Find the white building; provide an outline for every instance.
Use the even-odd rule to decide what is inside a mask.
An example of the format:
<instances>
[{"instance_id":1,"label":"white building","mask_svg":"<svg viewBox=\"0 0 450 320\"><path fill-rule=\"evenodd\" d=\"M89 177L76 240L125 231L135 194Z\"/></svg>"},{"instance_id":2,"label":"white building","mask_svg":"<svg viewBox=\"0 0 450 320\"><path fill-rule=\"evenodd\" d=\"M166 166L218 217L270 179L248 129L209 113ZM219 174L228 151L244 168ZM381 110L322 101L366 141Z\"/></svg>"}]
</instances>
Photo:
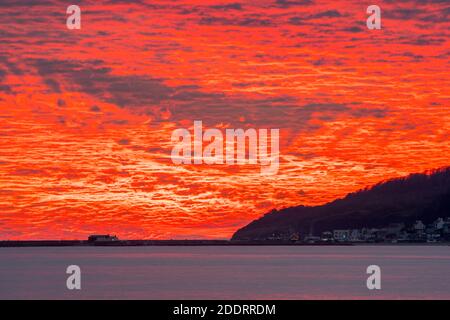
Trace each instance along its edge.
<instances>
[{"instance_id":1,"label":"white building","mask_svg":"<svg viewBox=\"0 0 450 320\"><path fill-rule=\"evenodd\" d=\"M422 231L425 230L426 226L423 224L421 220L417 220L414 225L414 227L413 225L414 230L418 231Z\"/></svg>"},{"instance_id":2,"label":"white building","mask_svg":"<svg viewBox=\"0 0 450 320\"><path fill-rule=\"evenodd\" d=\"M352 229L350 233L350 241L360 241L362 238L361 230L357 229Z\"/></svg>"},{"instance_id":3,"label":"white building","mask_svg":"<svg viewBox=\"0 0 450 320\"><path fill-rule=\"evenodd\" d=\"M439 218L433 222L433 226L435 230L440 230L444 228L445 222L442 218Z\"/></svg>"},{"instance_id":4,"label":"white building","mask_svg":"<svg viewBox=\"0 0 450 320\"><path fill-rule=\"evenodd\" d=\"M351 231L352 230L334 230L333 235L334 239L337 241L350 241Z\"/></svg>"}]
</instances>

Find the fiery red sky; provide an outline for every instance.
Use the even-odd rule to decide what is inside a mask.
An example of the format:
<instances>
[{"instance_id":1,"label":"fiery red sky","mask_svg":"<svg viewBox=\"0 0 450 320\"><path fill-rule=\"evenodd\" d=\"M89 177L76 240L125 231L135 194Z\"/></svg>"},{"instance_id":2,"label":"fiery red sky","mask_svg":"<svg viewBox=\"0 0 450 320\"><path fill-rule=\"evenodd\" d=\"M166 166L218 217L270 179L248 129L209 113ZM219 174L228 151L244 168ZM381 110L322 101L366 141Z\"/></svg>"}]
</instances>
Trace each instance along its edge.
<instances>
[{"instance_id":1,"label":"fiery red sky","mask_svg":"<svg viewBox=\"0 0 450 320\"><path fill-rule=\"evenodd\" d=\"M366 8L373 2L305 0L211 1L187 0L155 1L58 1L0 0L0 239L65 239L84 238L93 233L111 233L123 238L229 238L235 230L272 209L295 205L321 204L386 179L449 165L450 143L449 4L447 0L395 0L375 2L381 7L382 30L368 30ZM174 165L170 159L172 131L177 128L192 128L194 120L202 120L206 128L280 128L280 167L277 175L261 177L259 166L195 165ZM82 9L82 30L68 30L66 26L66 8L77 3Z\"/></svg>"}]
</instances>

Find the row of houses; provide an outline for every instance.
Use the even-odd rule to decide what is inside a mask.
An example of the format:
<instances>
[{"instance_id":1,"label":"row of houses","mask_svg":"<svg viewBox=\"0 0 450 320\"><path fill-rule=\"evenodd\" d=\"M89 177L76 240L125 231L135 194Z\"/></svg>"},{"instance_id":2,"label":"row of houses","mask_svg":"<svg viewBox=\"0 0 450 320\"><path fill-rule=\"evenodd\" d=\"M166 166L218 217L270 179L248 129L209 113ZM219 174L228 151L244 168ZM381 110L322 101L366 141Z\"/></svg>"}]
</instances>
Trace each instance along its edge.
<instances>
[{"instance_id":1,"label":"row of houses","mask_svg":"<svg viewBox=\"0 0 450 320\"><path fill-rule=\"evenodd\" d=\"M306 236L302 240L298 234L292 234L290 239L294 241L300 241L309 243L324 242L389 242L393 243L402 242L429 242L429 243L450 241L450 218L439 218L427 225L418 219L414 224L408 226L403 223L393 223L383 228L342 229L323 232L320 236Z\"/></svg>"}]
</instances>

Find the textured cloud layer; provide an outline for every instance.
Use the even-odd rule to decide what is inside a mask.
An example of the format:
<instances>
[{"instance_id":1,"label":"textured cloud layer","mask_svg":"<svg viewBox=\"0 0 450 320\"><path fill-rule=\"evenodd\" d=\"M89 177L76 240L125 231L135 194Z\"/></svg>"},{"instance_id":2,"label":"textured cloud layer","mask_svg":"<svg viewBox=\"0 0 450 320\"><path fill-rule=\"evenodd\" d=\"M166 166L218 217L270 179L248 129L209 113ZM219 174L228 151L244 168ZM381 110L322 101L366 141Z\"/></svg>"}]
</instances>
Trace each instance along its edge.
<instances>
[{"instance_id":1,"label":"textured cloud layer","mask_svg":"<svg viewBox=\"0 0 450 320\"><path fill-rule=\"evenodd\" d=\"M242 225L275 207L303 204L320 204L385 179L449 164L450 143L449 76L449 1L378 1L382 11L382 30L366 30L366 7L359 1L270 0L254 1L207 1L191 0L169 1L82 1L82 30L66 30L66 5L58 1L2 0L0 7L0 239L53 238L80 238L92 233L115 233L124 238L225 238ZM281 128L281 162L278 176L262 177L259 166L174 166L170 160L171 134L175 128L191 128L194 120L202 120L207 128Z\"/></svg>"}]
</instances>

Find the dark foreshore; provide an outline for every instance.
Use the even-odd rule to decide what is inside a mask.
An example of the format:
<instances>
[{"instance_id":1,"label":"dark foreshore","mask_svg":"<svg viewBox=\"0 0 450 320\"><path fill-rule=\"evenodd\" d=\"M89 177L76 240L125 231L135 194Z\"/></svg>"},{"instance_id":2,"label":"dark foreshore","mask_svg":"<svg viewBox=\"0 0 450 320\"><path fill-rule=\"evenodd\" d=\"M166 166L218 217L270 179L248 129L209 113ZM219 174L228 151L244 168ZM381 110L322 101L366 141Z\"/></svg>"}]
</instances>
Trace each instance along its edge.
<instances>
[{"instance_id":1,"label":"dark foreshore","mask_svg":"<svg viewBox=\"0 0 450 320\"><path fill-rule=\"evenodd\" d=\"M85 240L32 240L28 241L0 241L0 247L57 247L80 246L128 246L272 246L301 245L353 245L350 243L326 243L308 244L289 241L249 241L211 240L128 240L106 241L97 241L93 242Z\"/></svg>"},{"instance_id":2,"label":"dark foreshore","mask_svg":"<svg viewBox=\"0 0 450 320\"><path fill-rule=\"evenodd\" d=\"M106 241L99 241L93 242L85 240L30 240L28 241L0 241L0 247L94 247L99 246L106 247L147 246L356 246L373 245L382 246L391 245L395 246L402 245L435 245L448 246L450 243L429 243L419 242L397 243L384 243L342 242L326 243L322 242L316 243L310 243L286 241L252 240L243 240L239 241L231 240L128 240Z\"/></svg>"}]
</instances>

